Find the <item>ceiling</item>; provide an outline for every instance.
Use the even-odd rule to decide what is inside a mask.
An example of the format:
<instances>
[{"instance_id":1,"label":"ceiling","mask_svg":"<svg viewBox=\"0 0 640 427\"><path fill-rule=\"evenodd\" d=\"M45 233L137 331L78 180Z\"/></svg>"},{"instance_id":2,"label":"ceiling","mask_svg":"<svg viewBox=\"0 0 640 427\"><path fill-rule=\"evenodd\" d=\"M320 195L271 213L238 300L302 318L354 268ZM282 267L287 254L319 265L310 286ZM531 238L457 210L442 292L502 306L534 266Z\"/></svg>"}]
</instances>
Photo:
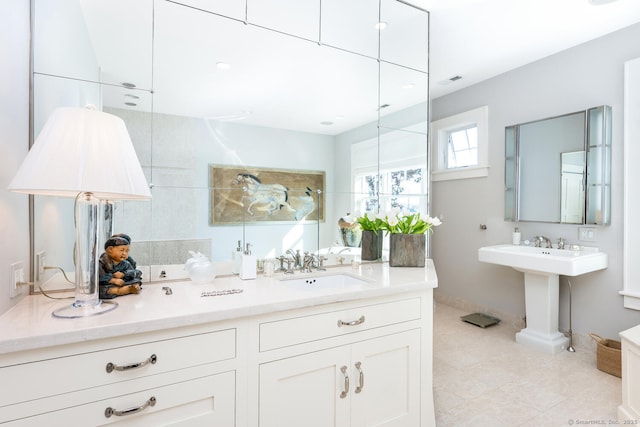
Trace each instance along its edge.
<instances>
[{"instance_id":1,"label":"ceiling","mask_svg":"<svg viewBox=\"0 0 640 427\"><path fill-rule=\"evenodd\" d=\"M453 92L617 30L640 22L640 0L599 1L600 5L595 5L596 0L409 0L412 4L430 11L430 90L432 99ZM458 75L463 77L459 80L450 83L449 78Z\"/></svg>"}]
</instances>

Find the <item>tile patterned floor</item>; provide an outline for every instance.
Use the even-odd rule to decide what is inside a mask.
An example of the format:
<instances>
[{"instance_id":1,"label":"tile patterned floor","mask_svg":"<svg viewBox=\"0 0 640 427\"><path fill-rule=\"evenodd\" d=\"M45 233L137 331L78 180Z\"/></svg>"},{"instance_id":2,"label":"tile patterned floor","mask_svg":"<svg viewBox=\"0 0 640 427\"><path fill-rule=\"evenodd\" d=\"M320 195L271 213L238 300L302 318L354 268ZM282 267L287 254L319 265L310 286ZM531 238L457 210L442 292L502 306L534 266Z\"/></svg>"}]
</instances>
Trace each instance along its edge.
<instances>
[{"instance_id":1,"label":"tile patterned floor","mask_svg":"<svg viewBox=\"0 0 640 427\"><path fill-rule=\"evenodd\" d=\"M621 401L621 379L596 369L596 354L592 349L577 347L575 353L564 351L556 355L550 355L526 348L515 342L515 330L504 322L485 329L461 321L460 317L470 313L436 302L434 321L434 386L436 421L438 427L456 426L493 427L531 426L539 427L617 424L617 407Z\"/></svg>"}]
</instances>

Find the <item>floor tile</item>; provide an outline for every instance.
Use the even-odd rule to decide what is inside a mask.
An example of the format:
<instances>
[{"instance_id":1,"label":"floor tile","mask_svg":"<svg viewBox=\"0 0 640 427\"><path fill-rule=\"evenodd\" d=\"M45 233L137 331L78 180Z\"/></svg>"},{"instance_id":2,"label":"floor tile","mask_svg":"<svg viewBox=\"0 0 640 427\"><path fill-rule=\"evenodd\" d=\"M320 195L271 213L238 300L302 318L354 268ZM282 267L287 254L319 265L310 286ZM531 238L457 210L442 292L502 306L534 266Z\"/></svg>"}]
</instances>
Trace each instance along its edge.
<instances>
[{"instance_id":1,"label":"floor tile","mask_svg":"<svg viewBox=\"0 0 640 427\"><path fill-rule=\"evenodd\" d=\"M434 394L437 427L457 426L524 426L567 426L585 424L605 424L616 423L617 406L621 403L621 379L597 370L595 353L585 348L577 348L575 353L565 351L555 355L546 354L525 347L515 342L515 329L503 323L486 328L481 328L462 321L459 317L470 314L438 302L434 311Z\"/></svg>"}]
</instances>

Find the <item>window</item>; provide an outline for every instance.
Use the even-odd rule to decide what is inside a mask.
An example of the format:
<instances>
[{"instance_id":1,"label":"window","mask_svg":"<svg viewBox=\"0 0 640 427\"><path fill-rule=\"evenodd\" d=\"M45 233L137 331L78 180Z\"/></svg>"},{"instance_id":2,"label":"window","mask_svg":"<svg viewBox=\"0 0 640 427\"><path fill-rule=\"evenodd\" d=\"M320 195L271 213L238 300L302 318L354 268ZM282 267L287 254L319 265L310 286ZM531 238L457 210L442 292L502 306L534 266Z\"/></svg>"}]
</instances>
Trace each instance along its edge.
<instances>
[{"instance_id":1,"label":"window","mask_svg":"<svg viewBox=\"0 0 640 427\"><path fill-rule=\"evenodd\" d=\"M416 131L412 126L403 130L388 130L375 138L351 144L351 164L354 212L378 212L378 208L383 212L396 208L409 212L418 212L425 213L428 209L428 192L429 186L427 162L427 133Z\"/></svg>"},{"instance_id":2,"label":"window","mask_svg":"<svg viewBox=\"0 0 640 427\"><path fill-rule=\"evenodd\" d=\"M380 203L380 210L384 212L394 207L406 212L423 212L427 209L424 205L426 201L424 195L426 191L424 178L427 174L424 167L416 166L380 171L380 192L381 196ZM356 209L360 212L378 212L376 192L376 173L366 173L356 175L355 180Z\"/></svg>"},{"instance_id":3,"label":"window","mask_svg":"<svg viewBox=\"0 0 640 427\"><path fill-rule=\"evenodd\" d=\"M450 131L448 135L447 168L449 169L461 167L474 166L478 165L478 128L476 124L472 126L464 129Z\"/></svg>"},{"instance_id":4,"label":"window","mask_svg":"<svg viewBox=\"0 0 640 427\"><path fill-rule=\"evenodd\" d=\"M488 106L479 108L432 122L431 128L432 132L432 181L481 177L488 175Z\"/></svg>"}]
</instances>

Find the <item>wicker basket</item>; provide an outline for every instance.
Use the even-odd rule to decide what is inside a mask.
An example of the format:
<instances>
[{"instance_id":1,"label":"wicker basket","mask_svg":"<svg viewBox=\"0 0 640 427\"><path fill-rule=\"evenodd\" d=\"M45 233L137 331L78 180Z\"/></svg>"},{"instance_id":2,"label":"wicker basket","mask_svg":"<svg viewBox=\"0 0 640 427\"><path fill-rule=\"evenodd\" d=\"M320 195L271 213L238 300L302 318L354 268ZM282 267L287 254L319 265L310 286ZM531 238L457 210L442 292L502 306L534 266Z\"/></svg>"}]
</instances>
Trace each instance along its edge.
<instances>
[{"instance_id":1,"label":"wicker basket","mask_svg":"<svg viewBox=\"0 0 640 427\"><path fill-rule=\"evenodd\" d=\"M621 342L615 340L605 339L594 333L590 333L591 338L595 340L597 344L597 368L602 371L621 378Z\"/></svg>"}]
</instances>

